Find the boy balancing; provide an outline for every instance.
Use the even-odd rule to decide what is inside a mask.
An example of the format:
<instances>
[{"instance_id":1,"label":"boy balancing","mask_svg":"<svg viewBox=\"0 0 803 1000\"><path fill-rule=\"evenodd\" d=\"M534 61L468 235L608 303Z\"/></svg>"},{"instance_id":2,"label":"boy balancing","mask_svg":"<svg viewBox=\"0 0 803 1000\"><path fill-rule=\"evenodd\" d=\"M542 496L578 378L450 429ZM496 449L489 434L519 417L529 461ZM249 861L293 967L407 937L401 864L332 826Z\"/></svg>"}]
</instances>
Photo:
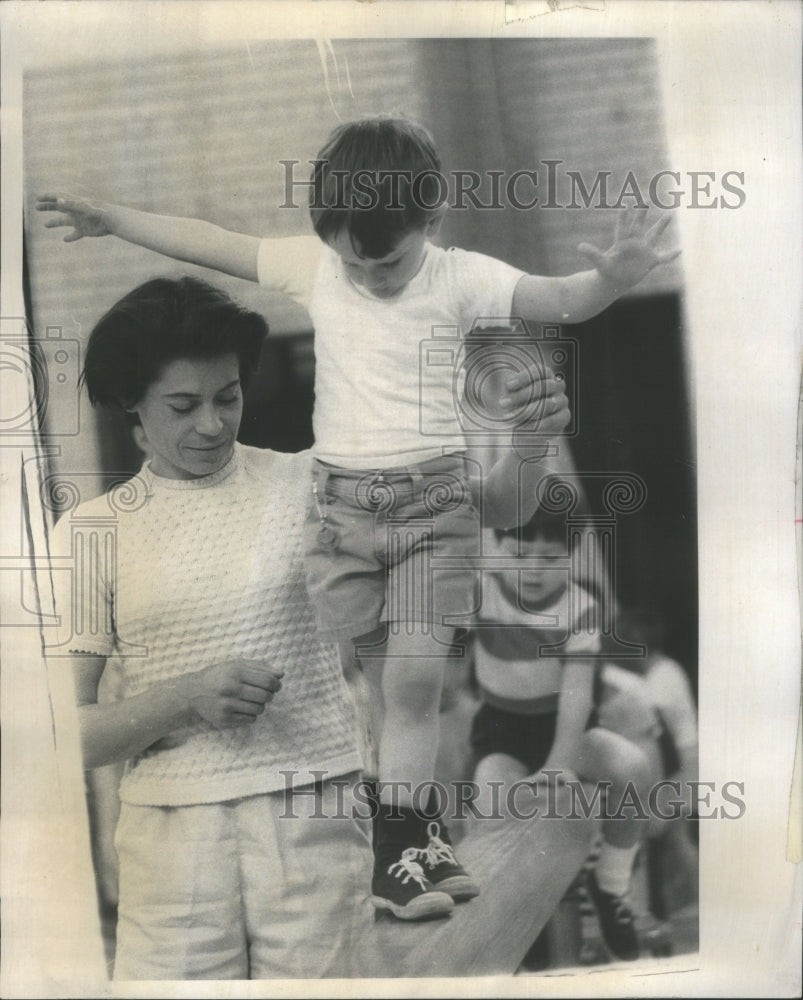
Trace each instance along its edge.
<instances>
[{"instance_id":1,"label":"boy balancing","mask_svg":"<svg viewBox=\"0 0 803 1000\"><path fill-rule=\"evenodd\" d=\"M599 312L658 265L674 259L678 252L656 249L668 215L647 229L641 212L620 215L614 244L605 253L585 243L579 248L594 268L561 279L531 275L485 255L433 245L445 210L439 153L425 129L407 120L381 116L344 124L335 129L314 163L310 189L310 216L317 235L265 240L228 231L202 221L157 216L118 206L53 195L40 197L37 208L61 213L46 225L74 227L64 241L111 234L169 256L245 278L290 295L308 308L315 329L314 496L306 531L307 583L322 631L371 656L363 658L378 738L378 800L375 821L372 903L406 921L448 914L456 901L473 897L480 891L456 859L445 827L414 807L413 791L433 780L438 741L438 709L446 661L456 629L448 621L467 620L475 605L474 578L463 569L430 570L440 557L476 556L480 521L464 459L466 444L453 397L453 371L447 366L419 366L420 345L436 327L457 328L463 335L486 318L514 317L539 322L579 322ZM515 493L521 449L507 472L483 486L482 507L486 525L508 527L530 517ZM540 433L558 434L569 420L561 385L542 368ZM525 375L508 380L502 404L513 413ZM427 434L422 434L421 413L426 412ZM534 505L534 490L524 498Z\"/></svg>"}]
</instances>

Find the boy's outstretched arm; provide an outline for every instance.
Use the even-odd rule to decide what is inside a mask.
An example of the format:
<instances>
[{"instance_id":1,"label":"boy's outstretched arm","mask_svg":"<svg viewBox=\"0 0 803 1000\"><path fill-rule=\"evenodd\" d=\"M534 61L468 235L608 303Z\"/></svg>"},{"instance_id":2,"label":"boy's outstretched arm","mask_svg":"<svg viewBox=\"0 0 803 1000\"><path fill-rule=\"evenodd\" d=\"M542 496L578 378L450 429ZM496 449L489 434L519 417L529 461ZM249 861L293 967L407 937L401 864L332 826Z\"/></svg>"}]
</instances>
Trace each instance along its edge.
<instances>
[{"instance_id":1,"label":"boy's outstretched arm","mask_svg":"<svg viewBox=\"0 0 803 1000\"><path fill-rule=\"evenodd\" d=\"M666 214L647 229L645 209L619 211L613 245L605 253L589 243L579 244L578 251L592 264L594 269L563 277L523 276L518 283L513 296L512 315L539 322L578 323L591 318L641 281L651 270L676 258L681 250L657 250L657 244L671 218Z\"/></svg>"},{"instance_id":2,"label":"boy's outstretched arm","mask_svg":"<svg viewBox=\"0 0 803 1000\"><path fill-rule=\"evenodd\" d=\"M72 227L72 232L65 235L64 242L73 242L82 238L112 235L173 258L210 268L248 280L257 281L257 254L260 240L256 237L229 231L210 223L200 220L157 215L109 203L57 194L46 194L37 198L37 211L59 213L45 223L46 228Z\"/></svg>"}]
</instances>

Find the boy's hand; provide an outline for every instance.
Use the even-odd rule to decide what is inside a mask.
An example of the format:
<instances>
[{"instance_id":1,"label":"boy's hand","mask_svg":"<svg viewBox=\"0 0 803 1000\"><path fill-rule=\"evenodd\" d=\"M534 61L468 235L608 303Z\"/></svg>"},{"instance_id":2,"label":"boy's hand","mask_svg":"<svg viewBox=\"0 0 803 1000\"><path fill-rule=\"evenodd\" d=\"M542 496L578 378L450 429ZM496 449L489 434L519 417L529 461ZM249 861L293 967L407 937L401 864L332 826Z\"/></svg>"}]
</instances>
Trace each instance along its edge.
<instances>
[{"instance_id":1,"label":"boy's hand","mask_svg":"<svg viewBox=\"0 0 803 1000\"><path fill-rule=\"evenodd\" d=\"M73 242L85 237L98 237L112 234L107 222L105 206L100 202L92 202L88 200L55 194L45 194L37 198L36 211L57 212L61 214L45 222L45 228L73 227L73 231L64 236L64 242Z\"/></svg>"},{"instance_id":2,"label":"boy's hand","mask_svg":"<svg viewBox=\"0 0 803 1000\"><path fill-rule=\"evenodd\" d=\"M606 281L620 294L637 284L655 267L670 262L679 256L680 249L657 251L656 246L670 219L669 215L664 214L650 228L646 226L647 209L633 209L620 211L617 218L613 245L604 253L592 244L582 243L576 248L597 270Z\"/></svg>"}]
</instances>

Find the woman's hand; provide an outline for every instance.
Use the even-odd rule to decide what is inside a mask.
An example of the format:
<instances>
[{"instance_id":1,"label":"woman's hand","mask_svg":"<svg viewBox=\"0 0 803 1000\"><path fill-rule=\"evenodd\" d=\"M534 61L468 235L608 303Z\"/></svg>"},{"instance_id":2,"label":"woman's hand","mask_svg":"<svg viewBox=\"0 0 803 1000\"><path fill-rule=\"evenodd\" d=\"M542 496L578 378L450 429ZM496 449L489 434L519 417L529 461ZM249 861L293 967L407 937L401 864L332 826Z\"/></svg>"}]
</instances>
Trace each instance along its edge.
<instances>
[{"instance_id":1,"label":"woman's hand","mask_svg":"<svg viewBox=\"0 0 803 1000\"><path fill-rule=\"evenodd\" d=\"M100 202L57 194L45 194L37 198L36 211L61 213L45 222L45 228L72 227L72 232L64 236L64 242L73 242L85 237L97 237L111 235L107 217L107 206Z\"/></svg>"},{"instance_id":2,"label":"woman's hand","mask_svg":"<svg viewBox=\"0 0 803 1000\"><path fill-rule=\"evenodd\" d=\"M564 382L542 365L535 364L508 377L504 384L505 392L499 401L500 411L509 414L512 431L508 445L477 487L483 494L484 526L505 528L527 523L535 510L538 485L544 477L555 472L548 456L558 454L558 448L550 439L561 434L570 422L571 416Z\"/></svg>"},{"instance_id":3,"label":"woman's hand","mask_svg":"<svg viewBox=\"0 0 803 1000\"><path fill-rule=\"evenodd\" d=\"M266 706L280 689L284 671L269 665L266 661L238 659L213 665L195 673L186 675L182 679L186 686L186 695L191 712L198 718L207 721L218 729L251 724L264 712Z\"/></svg>"},{"instance_id":4,"label":"woman's hand","mask_svg":"<svg viewBox=\"0 0 803 1000\"><path fill-rule=\"evenodd\" d=\"M500 407L514 418L519 410L524 411L524 419L517 425L514 432L536 433L546 437L561 433L569 423L571 416L563 379L555 375L550 368L533 364L528 368L508 378L505 383L505 393L500 400Z\"/></svg>"}]
</instances>

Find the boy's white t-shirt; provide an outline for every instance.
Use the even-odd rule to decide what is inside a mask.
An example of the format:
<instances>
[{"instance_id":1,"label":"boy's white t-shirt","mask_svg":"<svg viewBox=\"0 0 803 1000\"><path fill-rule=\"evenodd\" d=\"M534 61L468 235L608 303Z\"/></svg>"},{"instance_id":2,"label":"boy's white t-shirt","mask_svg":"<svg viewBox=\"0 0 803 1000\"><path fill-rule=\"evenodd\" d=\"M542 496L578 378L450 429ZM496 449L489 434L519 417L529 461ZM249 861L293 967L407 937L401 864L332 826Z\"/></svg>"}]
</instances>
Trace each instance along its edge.
<instances>
[{"instance_id":1,"label":"boy's white t-shirt","mask_svg":"<svg viewBox=\"0 0 803 1000\"><path fill-rule=\"evenodd\" d=\"M509 323L514 289L525 272L486 255L455 249L444 250L427 242L421 268L398 294L380 300L350 281L338 255L315 236L262 240L258 255L258 280L263 286L289 295L309 310L314 325L316 366L314 428L316 458L337 466L361 469L402 466L466 449L466 442L459 411L461 341L472 327L500 326Z\"/></svg>"}]
</instances>

